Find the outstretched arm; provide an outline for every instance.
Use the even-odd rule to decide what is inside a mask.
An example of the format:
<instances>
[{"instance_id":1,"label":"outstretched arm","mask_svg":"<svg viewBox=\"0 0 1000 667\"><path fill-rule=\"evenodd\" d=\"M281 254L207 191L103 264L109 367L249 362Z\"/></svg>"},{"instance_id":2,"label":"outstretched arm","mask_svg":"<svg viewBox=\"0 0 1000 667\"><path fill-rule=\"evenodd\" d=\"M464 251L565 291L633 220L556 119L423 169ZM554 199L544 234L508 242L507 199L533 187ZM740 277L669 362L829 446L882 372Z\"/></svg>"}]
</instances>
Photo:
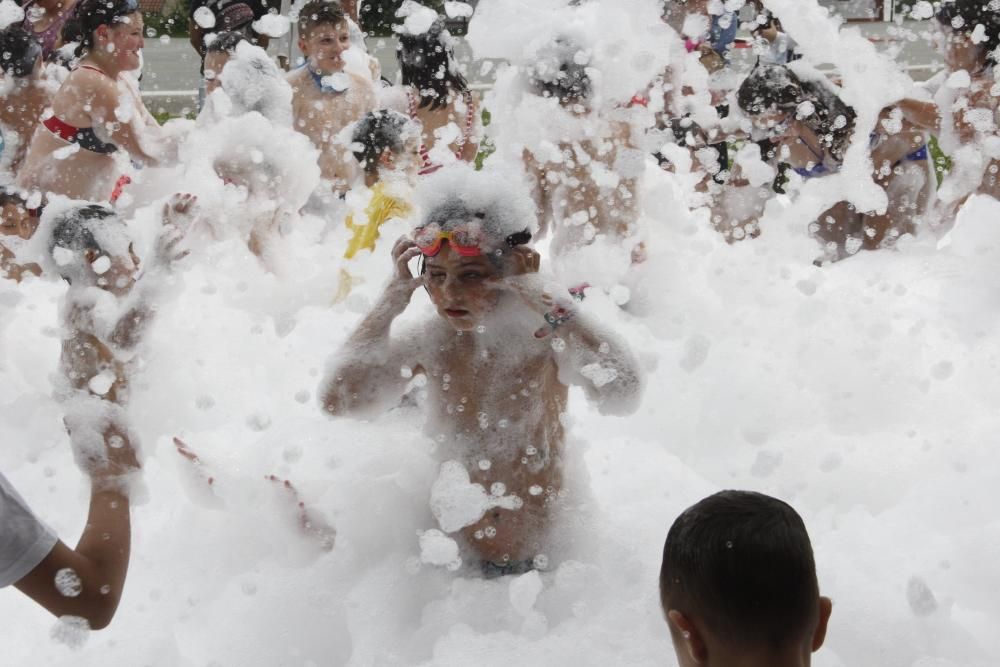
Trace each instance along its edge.
<instances>
[{"instance_id":1,"label":"outstretched arm","mask_svg":"<svg viewBox=\"0 0 1000 667\"><path fill-rule=\"evenodd\" d=\"M556 357L562 382L580 386L602 414L630 414L637 408L642 392L642 378L636 358L622 339L577 310L570 299L554 296L537 274L527 273L505 279L504 284L519 296L529 307L540 315L541 326L535 337L559 336L567 345ZM519 248L514 251L526 255L533 252L526 248Z\"/></svg>"},{"instance_id":2,"label":"outstretched arm","mask_svg":"<svg viewBox=\"0 0 1000 667\"><path fill-rule=\"evenodd\" d=\"M119 604L129 564L131 538L129 497L118 481L121 476L139 468L135 454L125 434L112 427L104 435L108 455L106 464L91 471L92 483L89 514L83 533L75 549L60 541L35 568L15 584L19 590L57 617L74 616L85 618L93 629L102 629L110 623Z\"/></svg>"},{"instance_id":3,"label":"outstretched arm","mask_svg":"<svg viewBox=\"0 0 1000 667\"><path fill-rule=\"evenodd\" d=\"M332 359L319 392L322 408L331 415L354 415L376 413L391 406L399 400L409 380L401 373L401 366L414 356L413 352L403 350L390 339L391 322L407 308L413 292L423 280L414 277L407 266L408 262L421 253L411 241L403 236L396 243L391 253L397 269L392 279L371 311Z\"/></svg>"},{"instance_id":4,"label":"outstretched arm","mask_svg":"<svg viewBox=\"0 0 1000 667\"><path fill-rule=\"evenodd\" d=\"M170 272L174 262L186 256L187 252L178 249L178 245L184 235L183 229L187 226L189 217L193 215L197 201L195 196L188 194L176 194L163 206L163 227L157 239L153 254L133 288L129 297L129 306L124 309L124 314L120 317L110 333L109 340L116 348L123 350L131 350L138 344L155 310L153 303L163 275Z\"/></svg>"}]
</instances>

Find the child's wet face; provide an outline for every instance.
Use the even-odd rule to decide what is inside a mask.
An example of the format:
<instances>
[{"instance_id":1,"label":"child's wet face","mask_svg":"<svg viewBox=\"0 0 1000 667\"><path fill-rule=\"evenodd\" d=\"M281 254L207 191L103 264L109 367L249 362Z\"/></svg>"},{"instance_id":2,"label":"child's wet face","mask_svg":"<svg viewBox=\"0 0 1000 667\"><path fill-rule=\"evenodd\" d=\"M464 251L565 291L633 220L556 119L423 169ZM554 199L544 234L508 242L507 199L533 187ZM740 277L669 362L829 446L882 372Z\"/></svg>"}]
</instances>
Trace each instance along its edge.
<instances>
[{"instance_id":1,"label":"child's wet face","mask_svg":"<svg viewBox=\"0 0 1000 667\"><path fill-rule=\"evenodd\" d=\"M25 240L30 239L38 225L38 219L29 215L24 206L13 202L5 202L0 209L0 235L17 236Z\"/></svg>"},{"instance_id":2,"label":"child's wet face","mask_svg":"<svg viewBox=\"0 0 1000 667\"><path fill-rule=\"evenodd\" d=\"M113 55L122 71L130 71L138 69L142 63L140 53L144 44L144 28L142 15L139 11L124 17L110 29L108 37L108 51Z\"/></svg>"},{"instance_id":3,"label":"child's wet face","mask_svg":"<svg viewBox=\"0 0 1000 667\"><path fill-rule=\"evenodd\" d=\"M118 296L126 295L133 285L138 269L139 260L130 245L127 257L102 253L96 250L86 250L84 258L88 265L95 284Z\"/></svg>"},{"instance_id":4,"label":"child's wet face","mask_svg":"<svg viewBox=\"0 0 1000 667\"><path fill-rule=\"evenodd\" d=\"M500 272L486 256L481 255L469 257L463 256L452 250L446 241L437 255L426 258L425 282L431 299L438 311L456 330L465 331L473 329L495 308L501 292L494 281L501 277Z\"/></svg>"},{"instance_id":5,"label":"child's wet face","mask_svg":"<svg viewBox=\"0 0 1000 667\"><path fill-rule=\"evenodd\" d=\"M350 38L347 23L342 22L335 25L327 24L321 24L313 27L309 34L299 38L299 48L307 58L312 69L319 73L326 74L342 71L344 66L342 55L350 46Z\"/></svg>"}]
</instances>

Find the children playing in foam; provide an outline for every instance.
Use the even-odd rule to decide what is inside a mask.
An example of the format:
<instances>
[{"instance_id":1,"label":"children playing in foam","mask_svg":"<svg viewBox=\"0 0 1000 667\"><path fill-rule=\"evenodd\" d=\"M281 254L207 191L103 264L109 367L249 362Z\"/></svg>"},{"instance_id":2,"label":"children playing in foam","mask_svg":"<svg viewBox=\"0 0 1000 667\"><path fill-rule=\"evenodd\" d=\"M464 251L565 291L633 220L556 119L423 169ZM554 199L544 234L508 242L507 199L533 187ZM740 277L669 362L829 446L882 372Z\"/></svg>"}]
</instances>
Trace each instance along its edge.
<instances>
[{"instance_id":1,"label":"children playing in foam","mask_svg":"<svg viewBox=\"0 0 1000 667\"><path fill-rule=\"evenodd\" d=\"M821 50L844 64L844 100L859 109L859 128L842 171L770 199L760 218L761 237L730 245L711 225L696 167L664 172L650 157L636 183L646 251L642 304L623 291L632 245L594 244L580 273L606 276L606 284L565 305L608 330L608 350L628 347L646 385L611 415L597 395L622 378L585 362L542 378L568 390L556 421L538 418L546 407L531 385L539 373L523 360L571 354L567 321L553 328L539 312L524 320L529 342L509 333L520 321L503 322L486 348L514 360L482 388L443 366L462 359L458 342L494 333L445 328L430 296L418 285L397 322L401 352L442 357L423 367L404 354L379 369L397 390L377 397L385 408L362 420L322 414L327 363L369 314L396 273L392 244L430 209L488 204L491 230L520 233L533 207L523 188L493 201L523 152L502 150L485 161L484 184L465 183L457 206L448 202L459 177L447 173L414 203L414 219L388 218L372 248L345 260L351 230L300 205L319 179L318 167L297 172L273 120L258 117L181 148L191 163L166 170L184 185L199 180L201 208L233 219L210 236L196 219L169 298L158 302L129 385L129 422L144 446L143 478L149 501L133 509L132 567L113 626L73 648L60 641L66 629L12 590L0 594L5 630L4 660L16 665L412 665L675 664L656 583L666 528L687 506L723 488L751 488L790 502L808 525L822 594L834 600L828 634L812 665L989 666L998 653L995 550L1000 528L987 510L996 504L998 402L995 265L1000 258L996 200L975 195L963 203L951 232L902 237L895 248L862 253L824 268L811 265L818 250L801 221L847 198L861 206L879 204L862 146L898 80L856 46L854 27L841 31L801 1L772 0L769 4L807 57ZM78 533L85 483L73 464L51 377L59 373L61 304L71 287L50 277L0 282L0 469L59 535ZM534 571L488 580L472 545L502 537L475 534L484 512L509 512L532 497L506 478L498 456L455 451L454 431L498 433L530 422L559 430L569 508L530 555ZM215 169L219 154L279 166L284 191L261 196L296 200L296 217L273 247L278 272L251 252L242 225L251 183L225 183ZM147 256L163 201L140 205L129 223L140 258ZM344 268L363 278L341 302L332 303ZM519 40L517 24L494 26L493 40ZM556 3L501 2L529 13ZM639 33L630 50L654 49L654 39ZM553 259L544 244L538 247L543 270Z\"/></svg>"}]
</instances>

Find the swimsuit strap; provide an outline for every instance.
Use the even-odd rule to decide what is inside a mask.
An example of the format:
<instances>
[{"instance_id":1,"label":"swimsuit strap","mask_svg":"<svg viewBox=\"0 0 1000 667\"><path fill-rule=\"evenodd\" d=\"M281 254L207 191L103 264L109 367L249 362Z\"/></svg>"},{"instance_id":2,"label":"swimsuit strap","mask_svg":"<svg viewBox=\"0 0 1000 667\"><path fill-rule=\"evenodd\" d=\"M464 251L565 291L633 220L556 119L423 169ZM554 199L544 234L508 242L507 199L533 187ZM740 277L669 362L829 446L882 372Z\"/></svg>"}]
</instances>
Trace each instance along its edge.
<instances>
[{"instance_id":1,"label":"swimsuit strap","mask_svg":"<svg viewBox=\"0 0 1000 667\"><path fill-rule=\"evenodd\" d=\"M118 150L115 144L100 140L92 128L77 128L72 126L53 115L42 121L43 125L55 135L67 142L77 144L82 148L95 153L104 154L112 153Z\"/></svg>"},{"instance_id":2,"label":"swimsuit strap","mask_svg":"<svg viewBox=\"0 0 1000 667\"><path fill-rule=\"evenodd\" d=\"M456 143L459 149L455 151L455 155L460 161L465 145L471 140L475 118L475 111L471 92L466 91L462 94L466 105L466 117L463 132Z\"/></svg>"},{"instance_id":3,"label":"swimsuit strap","mask_svg":"<svg viewBox=\"0 0 1000 667\"><path fill-rule=\"evenodd\" d=\"M418 172L418 175L424 175L432 173L440 169L441 165L436 165L430 160L429 150L426 145L422 140L418 151L421 162L421 167ZM416 99L411 90L407 90L408 108L410 119L420 122L417 116L417 108ZM423 136L422 130L420 135Z\"/></svg>"},{"instance_id":4,"label":"swimsuit strap","mask_svg":"<svg viewBox=\"0 0 1000 667\"><path fill-rule=\"evenodd\" d=\"M109 78L113 80L115 79L102 70L96 67L91 66L86 64L80 64L77 69L86 69L97 72Z\"/></svg>"}]
</instances>

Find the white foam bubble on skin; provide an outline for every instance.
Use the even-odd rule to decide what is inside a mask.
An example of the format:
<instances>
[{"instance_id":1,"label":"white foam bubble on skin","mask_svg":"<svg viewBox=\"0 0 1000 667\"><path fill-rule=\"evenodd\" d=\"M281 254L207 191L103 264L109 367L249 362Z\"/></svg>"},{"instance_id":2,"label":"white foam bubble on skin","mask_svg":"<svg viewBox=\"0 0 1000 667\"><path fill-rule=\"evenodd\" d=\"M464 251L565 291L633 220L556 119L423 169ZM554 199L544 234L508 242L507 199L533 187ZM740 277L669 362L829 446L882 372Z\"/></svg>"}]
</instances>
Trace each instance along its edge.
<instances>
[{"instance_id":1,"label":"white foam bubble on skin","mask_svg":"<svg viewBox=\"0 0 1000 667\"><path fill-rule=\"evenodd\" d=\"M628 420L603 417L573 390L568 411L573 423L566 453L580 454L597 516L580 524L569 562L555 554L537 597L515 595L526 617L511 605L512 577L484 582L473 572L426 566L414 573L406 564L421 555L418 532L438 529L427 502L438 471L431 444L418 433L425 412L397 402L372 421L328 420L295 393L316 386L323 361L365 314L392 270L388 243L405 229L389 225L373 252L347 267L365 280L354 288L355 305L331 304L347 234L338 219L323 239L324 221L304 215L285 249L296 270L279 279L265 271L235 232L196 246L174 302L163 304L130 391L140 436L156 450L144 471L152 500L134 515L133 564L114 626L115 653L135 664L169 665L228 663L259 667L288 663L467 665L471 654L487 665L525 664L669 664L674 654L655 590L662 544L669 522L691 503L723 487L760 489L789 501L802 514L812 538L822 591L837 601L829 634L813 665L870 665L875 654L889 667L993 664L1000 653L995 555L1000 526L976 509L997 505L995 446L998 409L996 265L1000 262L996 201L975 197L966 204L945 248L926 237L897 252L862 254L825 270L811 266L816 244L777 198L765 216L763 237L727 247L702 212L685 210L697 194L687 175L648 170L644 177L651 234L643 281L656 288L645 314L637 315L638 289L625 312L595 289L582 306L627 339L650 371L644 405ZM67 460L61 408L49 396L60 343L55 309L67 286L34 279L17 287L0 279L0 453L4 472L64 537L80 527L85 479ZM49 626L13 595L0 595L5 662L60 667L108 662L107 643L94 640L71 652L48 637ZM337 546L317 558L284 495L262 479L278 470L337 525ZM211 488L195 479L208 504L185 484L188 462L174 454L169 438L178 431L217 478ZM197 184L217 219L230 212L215 176L196 170L171 174L170 186ZM599 244L586 258L587 274L615 273L629 251ZM427 315L427 297L418 289L402 323ZM272 416L270 429L250 432L243 417L260 411ZM276 323L295 313L296 327L282 338ZM487 409L492 424L514 416L507 410ZM258 127L246 125L225 140L236 143ZM834 196L820 180L808 196ZM301 447L302 459L285 461L288 446ZM809 8L796 1L786 25ZM547 492L539 485L526 491L534 499ZM250 598L244 589L250 578L258 589Z\"/></svg>"}]
</instances>

